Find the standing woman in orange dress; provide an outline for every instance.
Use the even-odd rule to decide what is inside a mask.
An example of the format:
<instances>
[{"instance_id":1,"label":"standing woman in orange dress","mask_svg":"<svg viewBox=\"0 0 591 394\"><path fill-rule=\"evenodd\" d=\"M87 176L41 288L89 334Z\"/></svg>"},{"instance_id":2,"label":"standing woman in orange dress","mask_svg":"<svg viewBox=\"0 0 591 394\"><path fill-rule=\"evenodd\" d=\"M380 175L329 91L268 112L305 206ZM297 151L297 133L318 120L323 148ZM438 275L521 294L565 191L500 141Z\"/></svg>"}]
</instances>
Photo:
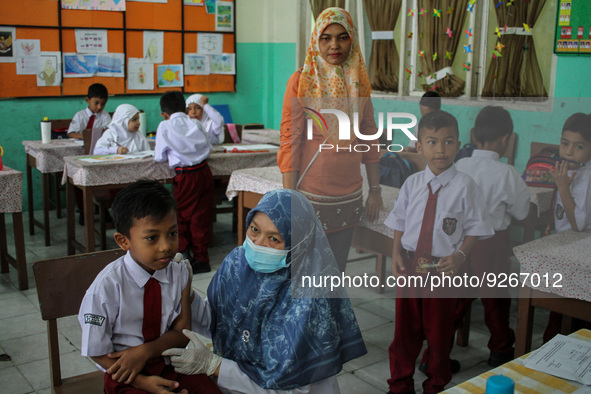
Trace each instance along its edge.
<instances>
[{"instance_id":1,"label":"standing woman in orange dress","mask_svg":"<svg viewBox=\"0 0 591 394\"><path fill-rule=\"evenodd\" d=\"M369 193L365 206L365 213L370 221L377 220L382 203L378 171L379 154L377 129L370 97L372 91L366 67L360 50L357 31L348 12L338 7L325 9L317 18L308 48L304 66L293 74L288 81L284 98L281 127L281 144L277 159L283 178L283 187L299 190L310 200L323 226L340 269L344 273L354 228L359 222L363 209L361 163L365 164L369 186ZM334 114L320 112L324 109L342 111L351 120L349 137L339 135L339 122ZM357 125L360 133L368 136L369 140L357 138L353 130ZM309 126L313 126L312 134L307 131Z\"/></svg>"}]
</instances>

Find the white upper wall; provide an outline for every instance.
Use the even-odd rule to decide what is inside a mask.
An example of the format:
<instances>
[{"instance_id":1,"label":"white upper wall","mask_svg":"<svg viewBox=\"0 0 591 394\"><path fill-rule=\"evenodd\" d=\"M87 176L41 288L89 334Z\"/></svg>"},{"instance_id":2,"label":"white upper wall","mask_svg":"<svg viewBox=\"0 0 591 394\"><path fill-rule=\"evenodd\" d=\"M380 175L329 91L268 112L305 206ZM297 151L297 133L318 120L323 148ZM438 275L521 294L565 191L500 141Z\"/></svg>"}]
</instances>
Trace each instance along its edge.
<instances>
[{"instance_id":1,"label":"white upper wall","mask_svg":"<svg viewBox=\"0 0 591 394\"><path fill-rule=\"evenodd\" d=\"M238 0L236 7L237 22L236 20L237 33L236 40L240 43L295 43L298 32L298 18L300 6L302 2L309 6L307 0Z\"/></svg>"}]
</instances>

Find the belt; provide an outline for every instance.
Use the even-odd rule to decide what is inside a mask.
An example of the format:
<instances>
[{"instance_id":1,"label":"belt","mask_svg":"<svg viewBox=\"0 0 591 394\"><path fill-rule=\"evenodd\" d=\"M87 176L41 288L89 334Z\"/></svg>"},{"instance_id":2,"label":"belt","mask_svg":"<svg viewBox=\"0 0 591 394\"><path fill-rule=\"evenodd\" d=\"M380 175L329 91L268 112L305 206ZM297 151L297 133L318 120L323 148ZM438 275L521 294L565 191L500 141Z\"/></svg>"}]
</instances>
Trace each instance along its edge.
<instances>
[{"instance_id":1,"label":"belt","mask_svg":"<svg viewBox=\"0 0 591 394\"><path fill-rule=\"evenodd\" d=\"M413 251L406 251L406 253L408 257L411 261L414 260L415 254L415 252ZM439 262L440 258L441 257L437 257L431 256L431 264L436 264Z\"/></svg>"},{"instance_id":2,"label":"belt","mask_svg":"<svg viewBox=\"0 0 591 394\"><path fill-rule=\"evenodd\" d=\"M175 170L176 174L187 173L198 171L205 167L207 165L207 161L205 160L200 163L196 165L192 166L184 167L176 167Z\"/></svg>"}]
</instances>

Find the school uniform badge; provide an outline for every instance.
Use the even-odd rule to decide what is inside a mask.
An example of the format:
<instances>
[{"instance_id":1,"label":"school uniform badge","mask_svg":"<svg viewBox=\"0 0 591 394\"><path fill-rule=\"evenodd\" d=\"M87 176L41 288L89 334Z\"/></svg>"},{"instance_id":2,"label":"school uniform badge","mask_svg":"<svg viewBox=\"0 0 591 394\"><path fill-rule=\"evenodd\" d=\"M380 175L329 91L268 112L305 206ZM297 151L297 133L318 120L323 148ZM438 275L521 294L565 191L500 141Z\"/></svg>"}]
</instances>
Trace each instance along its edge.
<instances>
[{"instance_id":1,"label":"school uniform badge","mask_svg":"<svg viewBox=\"0 0 591 394\"><path fill-rule=\"evenodd\" d=\"M90 324L98 326L102 326L103 323L105 319L105 317L99 315L91 314L90 315L89 313L84 315L84 318L85 324Z\"/></svg>"},{"instance_id":2,"label":"school uniform badge","mask_svg":"<svg viewBox=\"0 0 591 394\"><path fill-rule=\"evenodd\" d=\"M556 212L555 210L556 217L558 220L562 220L564 218L564 214L565 212L563 207L559 204L557 204L556 207Z\"/></svg>"},{"instance_id":3,"label":"school uniform badge","mask_svg":"<svg viewBox=\"0 0 591 394\"><path fill-rule=\"evenodd\" d=\"M445 234L449 236L451 236L456 230L457 223L457 219L453 218L444 218L442 228Z\"/></svg>"}]
</instances>

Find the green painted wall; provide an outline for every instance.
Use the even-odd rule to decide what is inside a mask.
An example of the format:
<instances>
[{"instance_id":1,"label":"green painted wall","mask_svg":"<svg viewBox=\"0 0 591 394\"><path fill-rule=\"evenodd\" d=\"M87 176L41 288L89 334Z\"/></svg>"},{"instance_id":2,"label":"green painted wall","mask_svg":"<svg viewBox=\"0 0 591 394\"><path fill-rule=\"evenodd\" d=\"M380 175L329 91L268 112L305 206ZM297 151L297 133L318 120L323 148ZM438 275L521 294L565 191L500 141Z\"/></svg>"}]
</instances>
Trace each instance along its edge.
<instances>
[{"instance_id":1,"label":"green painted wall","mask_svg":"<svg viewBox=\"0 0 591 394\"><path fill-rule=\"evenodd\" d=\"M294 70L295 58L295 43L237 43L237 82L236 93L217 93L209 95L211 104L228 104L235 123L261 123L270 128L279 128L283 95L287 80ZM87 106L83 97L65 97L61 98L0 99L0 117L2 124L0 131L0 144L4 149L3 163L7 166L25 172L25 155L22 140L40 140L39 122L45 115L51 119L60 119L71 118L75 113ZM147 112L147 130L155 130L161 120L159 102L160 95L128 95L111 97L107 104L107 110L113 112L119 104L130 103ZM33 171L36 210L41 208L41 193L40 176L37 171ZM23 190L23 208L26 209L26 183Z\"/></svg>"}]
</instances>

